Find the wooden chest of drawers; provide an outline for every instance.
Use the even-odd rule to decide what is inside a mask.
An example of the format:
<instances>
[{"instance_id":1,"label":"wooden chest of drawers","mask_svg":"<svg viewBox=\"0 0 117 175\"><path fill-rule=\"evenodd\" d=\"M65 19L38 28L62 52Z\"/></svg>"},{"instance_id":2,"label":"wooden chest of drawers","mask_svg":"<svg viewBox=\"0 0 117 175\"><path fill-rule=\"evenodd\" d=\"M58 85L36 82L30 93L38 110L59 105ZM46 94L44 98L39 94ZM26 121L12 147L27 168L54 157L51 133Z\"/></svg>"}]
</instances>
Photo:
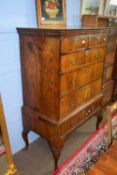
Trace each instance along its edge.
<instances>
[{"instance_id":1,"label":"wooden chest of drawers","mask_svg":"<svg viewBox=\"0 0 117 175\"><path fill-rule=\"evenodd\" d=\"M109 30L105 28L89 29L43 29L39 28L35 29L20 29L19 27L18 31L20 36L21 58L21 63L23 87L23 101L24 101L22 110L23 116L23 124L24 128L23 133L23 137L28 147L28 140L27 135L29 132L31 130L39 134L47 140L52 150L56 167L61 150L66 139L68 135L75 129L83 123L92 116L100 111L102 102L102 80L104 63L104 59L106 55L106 46L108 35Z\"/></svg>"}]
</instances>

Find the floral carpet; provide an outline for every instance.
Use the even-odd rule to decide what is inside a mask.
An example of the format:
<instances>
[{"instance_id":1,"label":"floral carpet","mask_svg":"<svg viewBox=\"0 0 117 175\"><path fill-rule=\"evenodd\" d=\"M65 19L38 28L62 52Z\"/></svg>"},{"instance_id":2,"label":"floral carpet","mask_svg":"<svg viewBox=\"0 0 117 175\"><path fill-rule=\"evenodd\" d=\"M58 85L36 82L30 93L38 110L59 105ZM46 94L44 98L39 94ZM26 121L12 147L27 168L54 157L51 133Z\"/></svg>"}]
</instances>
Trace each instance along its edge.
<instances>
[{"instance_id":1,"label":"floral carpet","mask_svg":"<svg viewBox=\"0 0 117 175\"><path fill-rule=\"evenodd\" d=\"M86 140L86 141L68 160L58 167L58 169L52 174L55 175L83 175L88 172L92 165L96 163L97 160L99 160L100 156L104 154L108 147L108 139L107 134L108 132L107 123L105 123ZM115 138L117 138L117 113L112 116L112 120L113 136Z\"/></svg>"},{"instance_id":2,"label":"floral carpet","mask_svg":"<svg viewBox=\"0 0 117 175\"><path fill-rule=\"evenodd\" d=\"M4 153L5 155L5 148L2 137L0 135L0 155L1 157Z\"/></svg>"}]
</instances>

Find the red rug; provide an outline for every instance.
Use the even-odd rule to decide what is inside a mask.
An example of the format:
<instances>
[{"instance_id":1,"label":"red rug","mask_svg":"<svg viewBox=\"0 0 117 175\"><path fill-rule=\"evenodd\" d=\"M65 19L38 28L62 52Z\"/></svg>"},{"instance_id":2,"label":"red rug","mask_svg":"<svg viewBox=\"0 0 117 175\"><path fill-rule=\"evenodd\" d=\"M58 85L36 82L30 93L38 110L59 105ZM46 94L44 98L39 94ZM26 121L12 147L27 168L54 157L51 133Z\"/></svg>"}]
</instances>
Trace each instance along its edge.
<instances>
[{"instance_id":1,"label":"red rug","mask_svg":"<svg viewBox=\"0 0 117 175\"><path fill-rule=\"evenodd\" d=\"M0 155L1 157L4 153L5 155L5 148L2 137L1 136L0 134Z\"/></svg>"},{"instance_id":2,"label":"red rug","mask_svg":"<svg viewBox=\"0 0 117 175\"><path fill-rule=\"evenodd\" d=\"M1 157L4 153L5 155L5 147L4 146L0 146L0 155Z\"/></svg>"},{"instance_id":3,"label":"red rug","mask_svg":"<svg viewBox=\"0 0 117 175\"><path fill-rule=\"evenodd\" d=\"M105 123L86 140L86 141L68 160L58 167L58 169L52 174L55 175L83 175L83 174L88 172L91 167L100 157L107 149L108 142L107 133L107 124ZM112 116L113 135L113 137L117 138L117 113Z\"/></svg>"}]
</instances>

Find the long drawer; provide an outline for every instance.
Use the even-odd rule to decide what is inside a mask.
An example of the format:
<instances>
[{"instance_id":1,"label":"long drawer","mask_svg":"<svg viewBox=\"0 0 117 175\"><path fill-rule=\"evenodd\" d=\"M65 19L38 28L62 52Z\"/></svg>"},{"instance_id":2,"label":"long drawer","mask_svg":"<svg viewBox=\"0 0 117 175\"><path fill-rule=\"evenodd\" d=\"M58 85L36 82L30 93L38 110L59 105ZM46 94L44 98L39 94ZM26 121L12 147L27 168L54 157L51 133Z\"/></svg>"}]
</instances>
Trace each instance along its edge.
<instances>
[{"instance_id":1,"label":"long drawer","mask_svg":"<svg viewBox=\"0 0 117 175\"><path fill-rule=\"evenodd\" d=\"M92 81L96 80L102 77L103 67L103 60L94 64L88 65L90 66L85 66L84 68L78 69L78 70L61 76L60 83L60 94L61 96L69 92L86 84L91 82Z\"/></svg>"},{"instance_id":2,"label":"long drawer","mask_svg":"<svg viewBox=\"0 0 117 175\"><path fill-rule=\"evenodd\" d=\"M105 47L97 47L99 48L94 48L86 50L80 51L73 53L61 56L61 71L62 73L66 72L71 71L87 64L89 64L93 62L97 61L101 59L104 59L105 55Z\"/></svg>"},{"instance_id":3,"label":"long drawer","mask_svg":"<svg viewBox=\"0 0 117 175\"><path fill-rule=\"evenodd\" d=\"M102 45L106 44L107 40L107 34L101 33L101 34L85 35L80 35L80 36L78 35L74 37L73 35L73 37L69 37L61 39L61 53L66 53L72 51L73 51L84 48L91 47L95 46Z\"/></svg>"},{"instance_id":4,"label":"long drawer","mask_svg":"<svg viewBox=\"0 0 117 175\"><path fill-rule=\"evenodd\" d=\"M100 80L97 80L77 90L71 93L71 94L64 97L60 100L60 118L64 118L65 117L76 109L80 106L93 98L99 94L100 94L101 91L102 79L98 79Z\"/></svg>"},{"instance_id":5,"label":"long drawer","mask_svg":"<svg viewBox=\"0 0 117 175\"><path fill-rule=\"evenodd\" d=\"M101 103L101 98L97 100L91 104L83 110L82 110L66 121L61 125L61 136L64 137L66 135L78 126L80 123L81 122L84 120L90 115L97 110L100 109Z\"/></svg>"}]
</instances>

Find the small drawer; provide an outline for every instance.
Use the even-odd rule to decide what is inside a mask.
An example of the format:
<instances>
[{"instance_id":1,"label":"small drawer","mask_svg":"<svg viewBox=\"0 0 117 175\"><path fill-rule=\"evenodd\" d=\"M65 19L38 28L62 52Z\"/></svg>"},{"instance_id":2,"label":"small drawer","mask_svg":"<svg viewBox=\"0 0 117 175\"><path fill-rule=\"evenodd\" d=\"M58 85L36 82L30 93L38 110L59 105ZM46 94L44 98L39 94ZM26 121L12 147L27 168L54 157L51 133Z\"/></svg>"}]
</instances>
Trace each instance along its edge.
<instances>
[{"instance_id":1,"label":"small drawer","mask_svg":"<svg viewBox=\"0 0 117 175\"><path fill-rule=\"evenodd\" d=\"M100 79L98 80L97 80L77 90L71 93L71 94L64 97L60 100L60 118L64 118L65 117L71 113L75 110L80 106L87 102L99 94L100 94L101 90L101 88L102 80Z\"/></svg>"},{"instance_id":2,"label":"small drawer","mask_svg":"<svg viewBox=\"0 0 117 175\"><path fill-rule=\"evenodd\" d=\"M90 35L89 38L89 47L94 46L105 44L106 44L107 40L107 35L103 34L98 34L94 35Z\"/></svg>"},{"instance_id":3,"label":"small drawer","mask_svg":"<svg viewBox=\"0 0 117 175\"><path fill-rule=\"evenodd\" d=\"M75 71L61 76L60 83L60 91L61 96L73 90L86 84L91 82L92 81L96 80L102 77L103 67L103 61L99 61L101 62L98 62L94 64L92 64L83 68L81 68Z\"/></svg>"},{"instance_id":4,"label":"small drawer","mask_svg":"<svg viewBox=\"0 0 117 175\"><path fill-rule=\"evenodd\" d=\"M104 83L112 79L113 67L113 65L109 65L109 66L104 67L103 79L103 83Z\"/></svg>"},{"instance_id":5,"label":"small drawer","mask_svg":"<svg viewBox=\"0 0 117 175\"><path fill-rule=\"evenodd\" d=\"M111 101L112 97L113 89L114 85L114 81L112 80L110 81L103 86L102 92L103 94L102 105L106 105L107 103Z\"/></svg>"},{"instance_id":6,"label":"small drawer","mask_svg":"<svg viewBox=\"0 0 117 175\"><path fill-rule=\"evenodd\" d=\"M64 53L71 51L74 51L81 48L86 48L88 45L88 36L74 36L76 37L67 38L63 38L61 41L61 52Z\"/></svg>"},{"instance_id":7,"label":"small drawer","mask_svg":"<svg viewBox=\"0 0 117 175\"><path fill-rule=\"evenodd\" d=\"M61 136L63 136L63 137L69 133L73 131L72 130L79 126L81 122L87 118L87 117L93 113L98 109L100 108L101 104L101 99L98 99L97 101L87 107L83 110L78 113L71 118L64 122L61 126Z\"/></svg>"}]
</instances>

